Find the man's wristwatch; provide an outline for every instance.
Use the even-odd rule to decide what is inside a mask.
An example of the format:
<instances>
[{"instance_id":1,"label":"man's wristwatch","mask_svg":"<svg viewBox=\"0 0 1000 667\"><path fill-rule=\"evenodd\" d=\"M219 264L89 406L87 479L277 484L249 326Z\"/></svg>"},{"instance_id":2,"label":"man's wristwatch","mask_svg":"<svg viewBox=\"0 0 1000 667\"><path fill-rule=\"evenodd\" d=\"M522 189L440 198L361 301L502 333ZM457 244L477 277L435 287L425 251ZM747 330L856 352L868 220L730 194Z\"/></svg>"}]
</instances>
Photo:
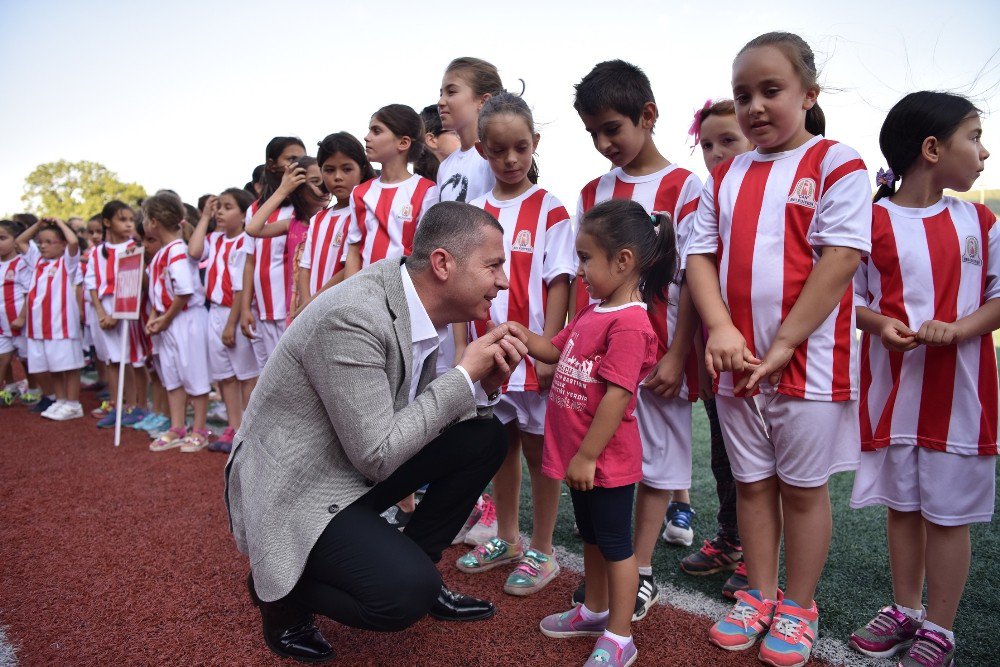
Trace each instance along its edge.
<instances>
[{"instance_id":1,"label":"man's wristwatch","mask_svg":"<svg viewBox=\"0 0 1000 667\"><path fill-rule=\"evenodd\" d=\"M501 389L497 388L495 391L487 395L487 400L491 403L495 401L500 397L501 393Z\"/></svg>"}]
</instances>

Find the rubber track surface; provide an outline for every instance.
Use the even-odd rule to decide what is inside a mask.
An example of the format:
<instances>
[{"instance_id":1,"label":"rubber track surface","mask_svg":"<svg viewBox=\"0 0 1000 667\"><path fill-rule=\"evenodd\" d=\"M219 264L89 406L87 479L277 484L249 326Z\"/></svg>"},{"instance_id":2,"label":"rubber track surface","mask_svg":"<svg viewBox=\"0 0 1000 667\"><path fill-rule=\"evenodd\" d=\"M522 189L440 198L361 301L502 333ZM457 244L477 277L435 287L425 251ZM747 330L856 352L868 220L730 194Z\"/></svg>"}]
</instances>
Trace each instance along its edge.
<instances>
[{"instance_id":1,"label":"rubber track surface","mask_svg":"<svg viewBox=\"0 0 1000 667\"><path fill-rule=\"evenodd\" d=\"M97 430L92 418L54 424L15 406L0 410L0 620L23 665L106 665L110 664L267 665L282 663L262 643L258 613L245 594L246 559L238 553L228 531L223 498L223 454L149 453L147 436L126 428L120 449L112 447L112 430ZM552 640L541 636L536 624L546 614L564 610L581 575L568 571L540 593L522 600L501 592L508 567L477 575L463 575L451 565L464 549L456 546L445 553L440 568L448 585L459 591L492 599L499 607L495 618L481 623L443 623L427 618L403 633L383 634L352 630L321 618L318 625L340 654L334 665L583 665L592 646L592 639ZM702 666L759 665L755 653L731 654L707 644L708 620L659 604L634 628L640 665Z\"/></svg>"}]
</instances>

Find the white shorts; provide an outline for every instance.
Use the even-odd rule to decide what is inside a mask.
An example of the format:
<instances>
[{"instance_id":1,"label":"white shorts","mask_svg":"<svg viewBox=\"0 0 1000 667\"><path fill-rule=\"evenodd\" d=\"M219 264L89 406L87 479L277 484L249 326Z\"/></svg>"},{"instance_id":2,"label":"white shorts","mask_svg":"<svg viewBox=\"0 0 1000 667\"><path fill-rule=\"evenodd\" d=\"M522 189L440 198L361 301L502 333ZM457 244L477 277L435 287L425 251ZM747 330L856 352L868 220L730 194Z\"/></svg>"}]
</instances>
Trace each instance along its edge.
<instances>
[{"instance_id":1,"label":"white shorts","mask_svg":"<svg viewBox=\"0 0 1000 667\"><path fill-rule=\"evenodd\" d=\"M932 450L924 447L909 445L891 445L871 452L862 452L860 464L856 475L850 505L855 509L871 505L884 505L901 512L920 512L927 521L942 526L959 526L980 522L990 522L994 513L996 456L963 455Z\"/></svg>"},{"instance_id":2,"label":"white shorts","mask_svg":"<svg viewBox=\"0 0 1000 667\"><path fill-rule=\"evenodd\" d=\"M256 338L252 340L252 345L257 361L259 369L263 370L267 360L273 352L286 328L286 320L267 321L257 318L255 321L255 327Z\"/></svg>"},{"instance_id":3,"label":"white shorts","mask_svg":"<svg viewBox=\"0 0 1000 667\"><path fill-rule=\"evenodd\" d=\"M494 414L502 424L506 425L516 420L519 429L526 433L536 435L544 435L544 429L547 392L541 393L533 391L515 391L502 395L499 401L494 407Z\"/></svg>"},{"instance_id":4,"label":"white shorts","mask_svg":"<svg viewBox=\"0 0 1000 667\"><path fill-rule=\"evenodd\" d=\"M60 372L81 369L84 365L81 339L68 339L46 340L28 339L28 372L32 374L46 372Z\"/></svg>"},{"instance_id":5,"label":"white shorts","mask_svg":"<svg viewBox=\"0 0 1000 667\"><path fill-rule=\"evenodd\" d=\"M643 484L652 488L664 490L687 490L691 487L692 467L692 403L684 398L665 399L654 393L640 388L638 393L635 414L638 423L642 447L643 460L642 464Z\"/></svg>"},{"instance_id":6,"label":"white shorts","mask_svg":"<svg viewBox=\"0 0 1000 667\"><path fill-rule=\"evenodd\" d=\"M27 359L28 349L26 337L22 335L10 337L0 335L0 354L9 354L16 351L19 358L23 359Z\"/></svg>"},{"instance_id":7,"label":"white shorts","mask_svg":"<svg viewBox=\"0 0 1000 667\"><path fill-rule=\"evenodd\" d=\"M832 474L857 468L860 452L860 427L857 401L832 402L802 399L779 394L770 386L761 386L761 393L753 398L716 396L718 413L734 478L741 483L755 482L776 475L785 483L804 488L817 487L826 483ZM760 411L751 406L751 401Z\"/></svg>"},{"instance_id":8,"label":"white shorts","mask_svg":"<svg viewBox=\"0 0 1000 667\"><path fill-rule=\"evenodd\" d=\"M208 326L206 310L201 305L180 312L171 322L167 329L160 333L157 350L159 358L157 372L165 389L171 391L183 387L189 396L200 396L209 393L211 388L209 376L206 331Z\"/></svg>"},{"instance_id":9,"label":"white shorts","mask_svg":"<svg viewBox=\"0 0 1000 667\"><path fill-rule=\"evenodd\" d=\"M231 308L212 303L209 310L208 355L212 381L219 381L235 377L242 382L259 376L260 370L252 343L243 334L237 321L235 328L235 345L231 348L224 345L222 341L222 334L231 312Z\"/></svg>"},{"instance_id":10,"label":"white shorts","mask_svg":"<svg viewBox=\"0 0 1000 667\"><path fill-rule=\"evenodd\" d=\"M89 327L94 349L98 359L106 364L118 364L121 360L121 337L123 329L129 327L133 329L129 334L129 364L135 367L142 367L145 361L146 351L135 349L139 341L139 321L118 320L115 326L109 329L102 329L95 314ZM114 296L106 296L101 299L102 306L107 314L113 311Z\"/></svg>"},{"instance_id":11,"label":"white shorts","mask_svg":"<svg viewBox=\"0 0 1000 667\"><path fill-rule=\"evenodd\" d=\"M84 350L90 350L93 346L93 338L90 330L92 322L97 318L93 311L93 307L90 302L89 291L85 290L83 298L84 304L84 313L82 330L83 334L82 336L83 346Z\"/></svg>"}]
</instances>

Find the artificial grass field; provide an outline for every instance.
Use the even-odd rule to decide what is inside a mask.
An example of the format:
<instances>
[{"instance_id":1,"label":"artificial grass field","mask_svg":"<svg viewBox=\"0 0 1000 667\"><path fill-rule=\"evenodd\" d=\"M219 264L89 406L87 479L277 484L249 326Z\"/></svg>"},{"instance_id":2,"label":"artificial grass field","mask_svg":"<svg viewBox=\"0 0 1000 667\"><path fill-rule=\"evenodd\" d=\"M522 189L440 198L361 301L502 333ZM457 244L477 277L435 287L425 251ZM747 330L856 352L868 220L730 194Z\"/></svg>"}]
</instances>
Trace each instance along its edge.
<instances>
[{"instance_id":1,"label":"artificial grass field","mask_svg":"<svg viewBox=\"0 0 1000 667\"><path fill-rule=\"evenodd\" d=\"M820 634L846 643L852 631L865 623L892 598L885 529L886 511L884 507L871 507L860 510L850 509L849 504L854 474L849 472L835 475L830 484L834 529L830 553L816 596L820 611ZM1000 632L992 623L1000 617L1000 575L996 566L1000 558L1000 531L994 523L972 525L972 563L968 582L955 625L959 664L981 666L1000 665ZM653 557L654 576L658 580L723 601L720 590L726 576L691 577L680 572L678 561L715 535L718 504L710 463L709 427L703 406L700 402L694 405L693 432L694 436L692 502L695 512L695 543L690 549L659 542ZM562 496L554 543L582 556L581 541L572 534L573 515L568 492ZM530 479L525 468L522 481L521 530L527 534L531 532ZM705 623L705 647L710 649Z\"/></svg>"}]
</instances>

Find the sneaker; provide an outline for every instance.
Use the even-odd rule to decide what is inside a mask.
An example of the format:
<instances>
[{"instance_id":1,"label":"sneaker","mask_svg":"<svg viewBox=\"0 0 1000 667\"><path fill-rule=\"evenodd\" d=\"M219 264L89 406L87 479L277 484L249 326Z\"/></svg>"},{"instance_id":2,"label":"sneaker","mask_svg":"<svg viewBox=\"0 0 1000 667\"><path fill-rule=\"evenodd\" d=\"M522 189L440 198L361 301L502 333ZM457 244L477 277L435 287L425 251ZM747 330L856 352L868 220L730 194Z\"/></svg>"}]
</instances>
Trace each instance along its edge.
<instances>
[{"instance_id":1,"label":"sneaker","mask_svg":"<svg viewBox=\"0 0 1000 667\"><path fill-rule=\"evenodd\" d=\"M379 515L391 526L399 530L403 530L408 523L413 513L404 511L397 505L393 505Z\"/></svg>"},{"instance_id":2,"label":"sneaker","mask_svg":"<svg viewBox=\"0 0 1000 667\"><path fill-rule=\"evenodd\" d=\"M913 642L915 636L920 627L920 622L899 610L893 604L880 610L875 617L864 626L853 633L850 638L849 643L851 647L860 652L871 657L884 658L890 657L903 650L907 649Z\"/></svg>"},{"instance_id":3,"label":"sneaker","mask_svg":"<svg viewBox=\"0 0 1000 667\"><path fill-rule=\"evenodd\" d=\"M465 544L472 546L477 546L486 543L497 536L496 509L491 497L487 494L483 494L481 498L482 506L482 512L480 517L476 524L469 530L464 539Z\"/></svg>"},{"instance_id":4,"label":"sneaker","mask_svg":"<svg viewBox=\"0 0 1000 667\"><path fill-rule=\"evenodd\" d=\"M134 407L130 408L127 408L122 417L122 427L130 427L142 421L146 416L146 411L138 407Z\"/></svg>"},{"instance_id":5,"label":"sneaker","mask_svg":"<svg viewBox=\"0 0 1000 667\"><path fill-rule=\"evenodd\" d=\"M778 602L764 599L759 590L736 592L736 603L725 618L714 624L709 633L710 642L726 650L737 651L750 648L771 624Z\"/></svg>"},{"instance_id":6,"label":"sneaker","mask_svg":"<svg viewBox=\"0 0 1000 667\"><path fill-rule=\"evenodd\" d=\"M107 400L103 400L99 406L90 412L91 416L98 419L103 419L110 412L114 410L113 404Z\"/></svg>"},{"instance_id":7,"label":"sneaker","mask_svg":"<svg viewBox=\"0 0 1000 667\"><path fill-rule=\"evenodd\" d=\"M722 592L723 596L730 599L735 599L735 593L739 591L747 591L750 587L748 581L747 572L745 563L740 562L736 569L723 585Z\"/></svg>"},{"instance_id":8,"label":"sneaker","mask_svg":"<svg viewBox=\"0 0 1000 667\"><path fill-rule=\"evenodd\" d=\"M112 407L105 415L98 420L97 427L102 429L109 428L114 428L117 417L117 411Z\"/></svg>"},{"instance_id":9,"label":"sneaker","mask_svg":"<svg viewBox=\"0 0 1000 667\"><path fill-rule=\"evenodd\" d=\"M529 548L525 552L514 571L508 577L504 586L504 591L509 594L519 596L527 596L540 590L553 580L560 572L560 567L554 555L547 555L533 549Z\"/></svg>"},{"instance_id":10,"label":"sneaker","mask_svg":"<svg viewBox=\"0 0 1000 667\"><path fill-rule=\"evenodd\" d=\"M144 429L149 433L152 438L158 437L158 435L153 437L153 433L162 433L170 428L170 419L167 415L157 415Z\"/></svg>"},{"instance_id":11,"label":"sneaker","mask_svg":"<svg viewBox=\"0 0 1000 667\"><path fill-rule=\"evenodd\" d=\"M783 601L778 604L769 631L761 643L758 659L763 663L777 667L801 667L809 661L812 648L818 635L818 611L814 601L809 609L803 608L789 601Z\"/></svg>"},{"instance_id":12,"label":"sneaker","mask_svg":"<svg viewBox=\"0 0 1000 667\"><path fill-rule=\"evenodd\" d=\"M898 667L954 667L956 650L954 642L950 641L941 633L921 627L915 634L915 639L906 654L898 663Z\"/></svg>"},{"instance_id":13,"label":"sneaker","mask_svg":"<svg viewBox=\"0 0 1000 667\"><path fill-rule=\"evenodd\" d=\"M172 427L156 438L149 446L149 450L153 452L158 452L165 451L179 447L184 444L184 441L187 435L187 430L183 427Z\"/></svg>"},{"instance_id":14,"label":"sneaker","mask_svg":"<svg viewBox=\"0 0 1000 667\"><path fill-rule=\"evenodd\" d=\"M456 566L460 571L467 573L477 573L487 571L498 566L518 561L524 554L520 540L513 544L498 537L495 537L476 547L463 556L457 559Z\"/></svg>"},{"instance_id":15,"label":"sneaker","mask_svg":"<svg viewBox=\"0 0 1000 667\"><path fill-rule=\"evenodd\" d=\"M626 647L622 648L612 639L603 636L597 640L593 650L584 667L628 667L637 661L637 651L634 642L630 641Z\"/></svg>"},{"instance_id":16,"label":"sneaker","mask_svg":"<svg viewBox=\"0 0 1000 667\"><path fill-rule=\"evenodd\" d=\"M699 551L689 555L680 561L680 568L686 574L694 576L705 576L727 571L733 571L739 566L743 559L743 551L742 546L731 543L724 536L716 536L712 541L705 540Z\"/></svg>"},{"instance_id":17,"label":"sneaker","mask_svg":"<svg viewBox=\"0 0 1000 667\"><path fill-rule=\"evenodd\" d=\"M183 439L180 449L181 453L194 453L200 451L209 445L212 435L211 431L204 429L191 429Z\"/></svg>"},{"instance_id":18,"label":"sneaker","mask_svg":"<svg viewBox=\"0 0 1000 667\"><path fill-rule=\"evenodd\" d=\"M30 389L21 393L19 399L23 405L32 406L36 405L43 397L41 391L37 389L33 390Z\"/></svg>"},{"instance_id":19,"label":"sneaker","mask_svg":"<svg viewBox=\"0 0 1000 667\"><path fill-rule=\"evenodd\" d=\"M233 439L235 436L235 428L227 427L219 438L207 446L208 451L226 453L230 453L232 449Z\"/></svg>"},{"instance_id":20,"label":"sneaker","mask_svg":"<svg viewBox=\"0 0 1000 667\"><path fill-rule=\"evenodd\" d=\"M58 413L61 409L63 402L62 400L56 400L50 402L47 408L40 413L41 417L48 418Z\"/></svg>"},{"instance_id":21,"label":"sneaker","mask_svg":"<svg viewBox=\"0 0 1000 667\"><path fill-rule=\"evenodd\" d=\"M47 397L47 396L42 395L40 399L35 402L29 410L29 412L39 414L46 412L56 401Z\"/></svg>"},{"instance_id":22,"label":"sneaker","mask_svg":"<svg viewBox=\"0 0 1000 667\"><path fill-rule=\"evenodd\" d=\"M665 522L665 529L662 534L662 539L671 544L689 546L693 543L694 534L691 525L695 513L689 503L671 502L668 506Z\"/></svg>"},{"instance_id":23,"label":"sneaker","mask_svg":"<svg viewBox=\"0 0 1000 667\"><path fill-rule=\"evenodd\" d=\"M110 401L111 396L109 391L105 388L98 391L96 395L96 398L101 401Z\"/></svg>"},{"instance_id":24,"label":"sneaker","mask_svg":"<svg viewBox=\"0 0 1000 667\"><path fill-rule=\"evenodd\" d=\"M636 599L634 612L632 618L633 622L641 620L646 616L649 610L659 599L660 592L654 580L652 575L644 575L640 574L640 581Z\"/></svg>"},{"instance_id":25,"label":"sneaker","mask_svg":"<svg viewBox=\"0 0 1000 667\"><path fill-rule=\"evenodd\" d=\"M0 391L0 406L5 407L11 406L19 396L20 392L14 387L8 387Z\"/></svg>"},{"instance_id":26,"label":"sneaker","mask_svg":"<svg viewBox=\"0 0 1000 667\"><path fill-rule=\"evenodd\" d=\"M151 421L159 416L152 411L146 411L144 416L141 420L134 424L130 425L130 428L137 430L145 430L148 425Z\"/></svg>"},{"instance_id":27,"label":"sneaker","mask_svg":"<svg viewBox=\"0 0 1000 667\"><path fill-rule=\"evenodd\" d=\"M452 541L452 545L462 544L470 531L479 521L483 513L483 507L484 503L481 497L477 502L464 525Z\"/></svg>"},{"instance_id":28,"label":"sneaker","mask_svg":"<svg viewBox=\"0 0 1000 667\"><path fill-rule=\"evenodd\" d=\"M82 418L84 415L82 407L79 402L71 402L67 401L61 402L57 401L51 408L42 414L43 417L56 421L65 421L78 418Z\"/></svg>"},{"instance_id":29,"label":"sneaker","mask_svg":"<svg viewBox=\"0 0 1000 667\"><path fill-rule=\"evenodd\" d=\"M228 414L224 403L218 401L214 401L210 403L207 414L207 418L211 420L226 423L228 422Z\"/></svg>"},{"instance_id":30,"label":"sneaker","mask_svg":"<svg viewBox=\"0 0 1000 667\"><path fill-rule=\"evenodd\" d=\"M561 613L549 615L542 619L539 625L541 632L546 636L552 638L564 638L584 636L602 636L607 627L608 616L596 620L588 621L581 615L582 605L576 605L571 609Z\"/></svg>"},{"instance_id":31,"label":"sneaker","mask_svg":"<svg viewBox=\"0 0 1000 667\"><path fill-rule=\"evenodd\" d=\"M107 385L102 381L98 377L93 380L82 380L80 385L82 390L89 391L99 391L104 390Z\"/></svg>"}]
</instances>

